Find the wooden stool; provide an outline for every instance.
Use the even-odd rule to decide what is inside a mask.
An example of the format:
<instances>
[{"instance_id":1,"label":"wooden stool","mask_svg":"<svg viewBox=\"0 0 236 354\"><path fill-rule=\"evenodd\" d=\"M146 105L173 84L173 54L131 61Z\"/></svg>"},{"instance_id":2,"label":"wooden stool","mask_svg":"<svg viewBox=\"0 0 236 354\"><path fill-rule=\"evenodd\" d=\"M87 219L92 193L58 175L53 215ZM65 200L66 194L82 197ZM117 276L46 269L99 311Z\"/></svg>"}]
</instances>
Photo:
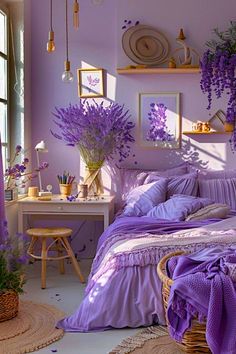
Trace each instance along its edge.
<instances>
[{"instance_id":1,"label":"wooden stool","mask_svg":"<svg viewBox=\"0 0 236 354\"><path fill-rule=\"evenodd\" d=\"M84 278L69 242L68 237L72 235L72 230L68 228L63 228L52 227L48 228L33 228L27 230L27 234L31 237L31 241L27 253L35 259L39 259L42 261L41 276L41 288L44 289L46 288L46 260L59 260L59 269L61 274L65 274L64 263L64 258L70 258L76 272L80 279L81 283L84 283ZM39 256L34 253L34 247L38 240L41 242L41 255ZM52 246L56 246L56 250L59 256L51 257L48 256L48 251L55 250ZM47 246L47 239L51 239L49 244ZM66 252L66 255L63 255L63 252Z\"/></svg>"}]
</instances>

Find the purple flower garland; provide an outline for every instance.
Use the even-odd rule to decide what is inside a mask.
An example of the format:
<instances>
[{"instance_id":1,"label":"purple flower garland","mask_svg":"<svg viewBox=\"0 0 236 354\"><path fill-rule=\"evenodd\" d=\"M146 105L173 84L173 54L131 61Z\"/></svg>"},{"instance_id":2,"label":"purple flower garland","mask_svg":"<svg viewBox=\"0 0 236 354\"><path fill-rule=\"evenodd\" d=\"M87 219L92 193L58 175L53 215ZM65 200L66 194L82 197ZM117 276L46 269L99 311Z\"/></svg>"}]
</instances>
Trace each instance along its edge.
<instances>
[{"instance_id":1,"label":"purple flower garland","mask_svg":"<svg viewBox=\"0 0 236 354\"><path fill-rule=\"evenodd\" d=\"M219 32L218 29L213 30L219 41L213 40L206 43L210 48L204 52L202 59L200 63L201 67L201 77L200 86L203 93L207 94L208 104L207 109L210 110L212 103L212 93L215 93L216 98L221 98L224 91L229 97L227 107L226 121L233 124L235 127L236 107L236 36L236 21L230 21L231 26L226 32ZM232 149L236 151L236 126L230 141Z\"/></svg>"}]
</instances>

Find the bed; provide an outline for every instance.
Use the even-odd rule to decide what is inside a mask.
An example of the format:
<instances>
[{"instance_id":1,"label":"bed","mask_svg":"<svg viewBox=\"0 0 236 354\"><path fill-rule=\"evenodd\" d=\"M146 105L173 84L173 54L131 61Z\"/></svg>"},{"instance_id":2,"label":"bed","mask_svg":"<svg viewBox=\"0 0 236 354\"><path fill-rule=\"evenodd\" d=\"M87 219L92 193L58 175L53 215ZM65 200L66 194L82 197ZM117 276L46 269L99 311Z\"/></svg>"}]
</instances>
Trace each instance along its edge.
<instances>
[{"instance_id":1,"label":"bed","mask_svg":"<svg viewBox=\"0 0 236 354\"><path fill-rule=\"evenodd\" d=\"M145 172L133 172L134 178L129 177L127 185L123 177L123 194L126 200L126 205L123 211L105 231L100 238L85 292L84 298L78 309L71 315L58 322L57 327L72 332L83 332L107 330L112 328L116 328L148 326L154 324L165 324L165 320L162 302L161 289L161 283L157 276L156 269L157 264L164 255L179 249L190 252L203 248L233 245L236 241L236 220L234 204L230 204L231 212L225 219L215 217L210 219L206 217L202 220L185 218L171 221L163 218L145 215L129 215L135 210L134 214L142 213L145 203L141 199L141 205L137 208L127 208L130 192L145 185L150 185L151 172L158 182L161 178L161 190L163 186L163 179L165 179L165 203L171 201L173 191L179 195L187 195L198 198L201 174L197 173L197 177L190 176L191 182L186 182L186 166L181 166L182 175L178 176L178 169L173 171L167 171L168 176L151 171ZM235 203L232 192L233 190L235 195L234 175L217 172L209 175L209 182L202 195L206 197L205 193L212 193L211 183L218 186L216 196L210 195L215 204L224 204L228 197L228 193L232 193L229 200ZM223 186L219 195L219 184L225 185L225 191ZM208 181L205 173L202 180ZM155 209L156 198L152 201ZM127 186L135 181L135 185L129 186ZM150 195L153 199L153 188ZM230 179L234 185L230 187ZM182 177L184 183L179 183ZM148 176L149 180L144 184ZM192 173L187 171L188 175ZM221 179L221 182L215 181Z\"/></svg>"}]
</instances>

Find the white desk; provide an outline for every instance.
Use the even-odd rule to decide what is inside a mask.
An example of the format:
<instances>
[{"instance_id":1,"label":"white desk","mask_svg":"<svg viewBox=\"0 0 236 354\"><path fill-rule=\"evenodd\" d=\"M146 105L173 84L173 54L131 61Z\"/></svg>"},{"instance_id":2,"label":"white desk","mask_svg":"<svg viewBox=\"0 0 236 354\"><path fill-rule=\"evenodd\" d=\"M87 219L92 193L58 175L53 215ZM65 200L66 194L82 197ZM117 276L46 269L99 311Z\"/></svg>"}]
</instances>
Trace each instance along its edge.
<instances>
[{"instance_id":1,"label":"white desk","mask_svg":"<svg viewBox=\"0 0 236 354\"><path fill-rule=\"evenodd\" d=\"M18 230L20 233L24 232L27 228L26 221L26 217L30 215L48 215L75 216L81 216L85 218L83 219L94 217L94 218L103 216L104 225L104 229L108 227L113 218L114 214L114 196L106 196L95 198L91 198L91 200L77 199L76 201L70 202L63 198L59 195L54 195L51 201L41 201L36 198L28 197L22 199L18 201Z\"/></svg>"}]
</instances>

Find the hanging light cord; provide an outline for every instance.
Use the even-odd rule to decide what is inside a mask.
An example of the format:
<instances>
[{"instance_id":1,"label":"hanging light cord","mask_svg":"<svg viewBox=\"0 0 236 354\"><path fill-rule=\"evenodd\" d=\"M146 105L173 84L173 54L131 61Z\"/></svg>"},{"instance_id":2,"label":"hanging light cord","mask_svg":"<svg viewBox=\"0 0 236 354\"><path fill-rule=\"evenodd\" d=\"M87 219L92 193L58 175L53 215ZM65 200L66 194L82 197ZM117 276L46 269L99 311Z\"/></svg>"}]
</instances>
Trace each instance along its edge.
<instances>
[{"instance_id":1,"label":"hanging light cord","mask_svg":"<svg viewBox=\"0 0 236 354\"><path fill-rule=\"evenodd\" d=\"M50 31L53 31L52 20L53 22L52 15L52 0L50 0Z\"/></svg>"},{"instance_id":2,"label":"hanging light cord","mask_svg":"<svg viewBox=\"0 0 236 354\"><path fill-rule=\"evenodd\" d=\"M69 61L68 56L68 0L66 0L66 57L67 61Z\"/></svg>"}]
</instances>

